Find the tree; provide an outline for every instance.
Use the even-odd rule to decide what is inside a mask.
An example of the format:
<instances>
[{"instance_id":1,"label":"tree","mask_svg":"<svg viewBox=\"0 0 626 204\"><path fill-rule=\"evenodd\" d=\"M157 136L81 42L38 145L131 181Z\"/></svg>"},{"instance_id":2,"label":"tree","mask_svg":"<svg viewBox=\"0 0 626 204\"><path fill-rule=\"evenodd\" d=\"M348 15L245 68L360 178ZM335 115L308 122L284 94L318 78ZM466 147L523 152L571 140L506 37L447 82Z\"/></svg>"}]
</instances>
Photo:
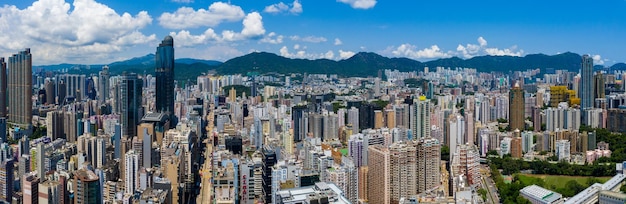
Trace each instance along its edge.
<instances>
[{"instance_id":1,"label":"tree","mask_svg":"<svg viewBox=\"0 0 626 204\"><path fill-rule=\"evenodd\" d=\"M480 195L484 202L485 201L487 200L487 195L486 197L487 193L488 192L484 189L482 188L477 191L479 195Z\"/></svg>"},{"instance_id":2,"label":"tree","mask_svg":"<svg viewBox=\"0 0 626 204\"><path fill-rule=\"evenodd\" d=\"M450 161L449 154L450 156L450 148L448 146L444 145L441 148L441 160L448 161Z\"/></svg>"},{"instance_id":3,"label":"tree","mask_svg":"<svg viewBox=\"0 0 626 204\"><path fill-rule=\"evenodd\" d=\"M506 119L502 118L498 118L497 121L499 123L508 123L508 121Z\"/></svg>"}]
</instances>

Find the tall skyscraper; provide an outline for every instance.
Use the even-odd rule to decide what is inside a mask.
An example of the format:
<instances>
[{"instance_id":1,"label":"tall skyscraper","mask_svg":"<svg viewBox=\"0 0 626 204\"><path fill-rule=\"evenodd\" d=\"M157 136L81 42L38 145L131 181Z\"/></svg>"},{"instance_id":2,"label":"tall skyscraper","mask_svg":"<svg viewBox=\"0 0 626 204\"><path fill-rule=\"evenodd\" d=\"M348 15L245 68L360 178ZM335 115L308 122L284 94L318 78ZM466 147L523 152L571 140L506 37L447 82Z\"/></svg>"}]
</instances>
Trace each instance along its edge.
<instances>
[{"instance_id":1,"label":"tall skyscraper","mask_svg":"<svg viewBox=\"0 0 626 204\"><path fill-rule=\"evenodd\" d=\"M293 126L293 134L294 142L297 143L305 139L308 131L308 128L306 128L308 123L308 109L306 106L302 105L297 105L292 107L291 116L292 114Z\"/></svg>"},{"instance_id":2,"label":"tall skyscraper","mask_svg":"<svg viewBox=\"0 0 626 204\"><path fill-rule=\"evenodd\" d=\"M0 58L0 117L7 117L7 108L6 104L7 90L7 66L4 58Z\"/></svg>"},{"instance_id":3,"label":"tall skyscraper","mask_svg":"<svg viewBox=\"0 0 626 204\"><path fill-rule=\"evenodd\" d=\"M583 119L586 124L586 112L583 110L593 107L594 98L594 90L593 86L594 81L593 70L593 58L588 55L582 55L581 72L581 92L580 96L581 100L581 108Z\"/></svg>"},{"instance_id":4,"label":"tall skyscraper","mask_svg":"<svg viewBox=\"0 0 626 204\"><path fill-rule=\"evenodd\" d=\"M421 138L425 138L430 137L430 129L431 131L430 120L431 116L430 111L431 107L430 103L425 96L420 96L419 99L415 99L412 111L411 129L414 135L413 139L418 140Z\"/></svg>"},{"instance_id":5,"label":"tall skyscraper","mask_svg":"<svg viewBox=\"0 0 626 204\"><path fill-rule=\"evenodd\" d=\"M142 82L135 73L124 73L122 77L120 93L121 103L122 136L127 136L134 137L137 133L136 129L142 117L142 89L143 85Z\"/></svg>"},{"instance_id":6,"label":"tall skyscraper","mask_svg":"<svg viewBox=\"0 0 626 204\"><path fill-rule=\"evenodd\" d=\"M75 190L74 197L75 203L102 203L102 188L100 184L99 177L93 171L86 169L80 169L74 172L74 192Z\"/></svg>"},{"instance_id":7,"label":"tall skyscraper","mask_svg":"<svg viewBox=\"0 0 626 204\"><path fill-rule=\"evenodd\" d=\"M10 160L1 161L0 164L0 201L5 201L9 203L12 203L13 190L14 176L14 167L13 160L8 159ZM3 157L2 160L4 160Z\"/></svg>"},{"instance_id":8,"label":"tall skyscraper","mask_svg":"<svg viewBox=\"0 0 626 204\"><path fill-rule=\"evenodd\" d=\"M8 121L19 124L30 126L32 119L32 56L30 52L30 48L26 48L25 51L21 51L9 58L8 89L9 106L10 110L8 114Z\"/></svg>"},{"instance_id":9,"label":"tall skyscraper","mask_svg":"<svg viewBox=\"0 0 626 204\"><path fill-rule=\"evenodd\" d=\"M368 162L370 165L368 168L367 178L369 183L367 190L367 194L369 203L387 204L391 203L391 195L390 191L391 187L391 180L390 175L391 161L390 156L389 149L381 145L374 145L369 147L369 155Z\"/></svg>"},{"instance_id":10,"label":"tall skyscraper","mask_svg":"<svg viewBox=\"0 0 626 204\"><path fill-rule=\"evenodd\" d=\"M431 137L423 138L419 141L417 148L417 192L422 193L439 185L440 181L441 172L440 168L441 148L440 142L436 139Z\"/></svg>"},{"instance_id":11,"label":"tall skyscraper","mask_svg":"<svg viewBox=\"0 0 626 204\"><path fill-rule=\"evenodd\" d=\"M25 204L34 204L38 203L38 192L39 194L38 186L40 182L40 179L34 174L27 174L22 177L22 184L23 188L22 203Z\"/></svg>"},{"instance_id":12,"label":"tall skyscraper","mask_svg":"<svg viewBox=\"0 0 626 204\"><path fill-rule=\"evenodd\" d=\"M99 104L104 104L105 102L109 97L109 88L110 90L109 83L110 76L109 72L109 68L108 66L104 66L100 72L99 74L98 83L98 100Z\"/></svg>"},{"instance_id":13,"label":"tall skyscraper","mask_svg":"<svg viewBox=\"0 0 626 204\"><path fill-rule=\"evenodd\" d=\"M43 143L42 142L37 144L37 156L36 160L37 166L37 178L38 176L41 181L45 180L45 177L47 170L45 166L45 157L46 159L45 152L45 147Z\"/></svg>"},{"instance_id":14,"label":"tall skyscraper","mask_svg":"<svg viewBox=\"0 0 626 204\"><path fill-rule=\"evenodd\" d=\"M525 125L524 121L525 109L525 105L524 92L522 88L521 88L517 82L509 92L509 115L510 119L509 123L512 131L517 129L523 132Z\"/></svg>"},{"instance_id":15,"label":"tall skyscraper","mask_svg":"<svg viewBox=\"0 0 626 204\"><path fill-rule=\"evenodd\" d=\"M126 190L125 193L128 194L134 194L135 190L137 190L139 186L139 154L137 154L132 150L130 150L130 151L126 153L125 158L125 186Z\"/></svg>"},{"instance_id":16,"label":"tall skyscraper","mask_svg":"<svg viewBox=\"0 0 626 204\"><path fill-rule=\"evenodd\" d=\"M174 51L174 39L170 36L166 36L157 48L156 55L156 68L155 72L156 76L156 110L160 112L166 113L172 115L174 114L174 101L175 97L174 92L174 68L175 64Z\"/></svg>"}]
</instances>

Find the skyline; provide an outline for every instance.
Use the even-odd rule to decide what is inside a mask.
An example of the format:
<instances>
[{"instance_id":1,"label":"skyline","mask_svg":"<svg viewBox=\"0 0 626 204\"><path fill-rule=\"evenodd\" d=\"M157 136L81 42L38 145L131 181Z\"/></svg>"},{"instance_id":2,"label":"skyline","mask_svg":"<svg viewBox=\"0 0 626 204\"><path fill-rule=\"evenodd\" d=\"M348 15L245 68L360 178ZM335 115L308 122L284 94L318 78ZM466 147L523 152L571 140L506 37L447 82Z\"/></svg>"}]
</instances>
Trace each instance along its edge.
<instances>
[{"instance_id":1,"label":"skyline","mask_svg":"<svg viewBox=\"0 0 626 204\"><path fill-rule=\"evenodd\" d=\"M390 2L371 0L344 0L317 2L300 0L251 2L238 0L228 2L193 0L163 0L158 2L146 1L133 4L110 0L40 0L36 1L8 1L0 9L0 30L4 35L0 37L0 55L4 57L28 47L32 48L34 65L66 63L99 64L128 59L152 53L160 40L171 34L176 42L177 58L193 58L223 61L255 51L275 53L284 57L313 59L326 58L337 60L347 58L360 51L373 52L389 57L405 57L422 61L452 57L469 58L482 55L501 55L524 56L528 54L542 53L552 55L569 51L593 56L595 64L610 66L616 62L626 62L626 48L617 45L626 43L626 20L626 15L622 12L626 7L626 0L605 1L602 5L575 1L542 2L538 1L522 2L511 8L496 1L489 1L480 3L448 1L440 2ZM587 11L578 10L584 7Z\"/></svg>"}]
</instances>

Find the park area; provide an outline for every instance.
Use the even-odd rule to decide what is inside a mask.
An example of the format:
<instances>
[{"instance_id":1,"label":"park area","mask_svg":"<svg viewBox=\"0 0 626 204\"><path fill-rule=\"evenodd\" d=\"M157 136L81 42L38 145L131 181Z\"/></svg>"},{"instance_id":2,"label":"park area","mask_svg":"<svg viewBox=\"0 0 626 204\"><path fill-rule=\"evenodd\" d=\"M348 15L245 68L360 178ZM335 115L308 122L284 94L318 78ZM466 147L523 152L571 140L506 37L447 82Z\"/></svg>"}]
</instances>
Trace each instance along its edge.
<instances>
[{"instance_id":1,"label":"park area","mask_svg":"<svg viewBox=\"0 0 626 204\"><path fill-rule=\"evenodd\" d=\"M534 184L559 193L566 197L570 197L574 195L595 183L603 183L609 180L612 177L596 177L574 176L548 175L540 174L516 174L517 178L521 183L526 185L530 185Z\"/></svg>"}]
</instances>

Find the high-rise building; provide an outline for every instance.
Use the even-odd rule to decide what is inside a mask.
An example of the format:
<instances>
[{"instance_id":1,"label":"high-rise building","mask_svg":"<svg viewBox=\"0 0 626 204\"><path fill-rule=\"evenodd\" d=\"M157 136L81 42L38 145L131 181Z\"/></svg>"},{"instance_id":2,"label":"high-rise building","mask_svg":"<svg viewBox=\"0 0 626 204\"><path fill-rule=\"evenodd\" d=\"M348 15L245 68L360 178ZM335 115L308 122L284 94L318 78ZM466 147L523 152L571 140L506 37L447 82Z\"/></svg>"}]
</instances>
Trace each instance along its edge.
<instances>
[{"instance_id":1,"label":"high-rise building","mask_svg":"<svg viewBox=\"0 0 626 204\"><path fill-rule=\"evenodd\" d=\"M374 113L374 129L379 129L383 127L384 127L383 112L380 110L375 110Z\"/></svg>"},{"instance_id":2,"label":"high-rise building","mask_svg":"<svg viewBox=\"0 0 626 204\"><path fill-rule=\"evenodd\" d=\"M391 195L390 191L391 187L391 174L389 173L391 168L391 161L390 156L389 149L381 145L374 145L369 147L369 155L368 162L371 166L368 166L367 177L368 183L372 185L368 185L367 192L368 202L370 203L387 204L391 203Z\"/></svg>"},{"instance_id":3,"label":"high-rise building","mask_svg":"<svg viewBox=\"0 0 626 204\"><path fill-rule=\"evenodd\" d=\"M431 106L430 102L426 98L426 96L420 96L419 99L416 99L412 108L411 125L411 129L413 132L413 139L418 140L421 138L426 138L430 136L431 125L430 127L431 113L430 115Z\"/></svg>"},{"instance_id":4,"label":"high-rise building","mask_svg":"<svg viewBox=\"0 0 626 204\"><path fill-rule=\"evenodd\" d=\"M130 151L126 153L125 158L125 189L126 189L125 193L128 194L134 194L135 190L137 190L139 186L139 163L140 159L139 158L139 154L134 153L134 150L130 150Z\"/></svg>"},{"instance_id":5,"label":"high-rise building","mask_svg":"<svg viewBox=\"0 0 626 204\"><path fill-rule=\"evenodd\" d=\"M439 166L441 157L441 144L437 139L430 137L420 139L417 149L417 182L418 186L417 189L418 193L422 193L439 185L441 180L441 171Z\"/></svg>"},{"instance_id":6,"label":"high-rise building","mask_svg":"<svg viewBox=\"0 0 626 204\"><path fill-rule=\"evenodd\" d=\"M72 97L77 101L79 101L86 97L87 90L86 86L87 78L85 75L73 74L64 74L57 76L63 81L65 94L64 93L65 99L67 99Z\"/></svg>"},{"instance_id":7,"label":"high-rise building","mask_svg":"<svg viewBox=\"0 0 626 204\"><path fill-rule=\"evenodd\" d=\"M174 112L174 102L175 98L174 89L174 69L175 65L174 50L174 39L170 36L166 36L162 42L158 45L156 52L156 68L155 72L156 76L156 109L158 112L162 112L173 116ZM175 122L172 126L175 127Z\"/></svg>"},{"instance_id":8,"label":"high-rise building","mask_svg":"<svg viewBox=\"0 0 626 204\"><path fill-rule=\"evenodd\" d=\"M594 77L594 99L603 98L605 98L605 79L603 74L599 71L598 71ZM605 108L595 105L593 106L599 108Z\"/></svg>"},{"instance_id":9,"label":"high-rise building","mask_svg":"<svg viewBox=\"0 0 626 204\"><path fill-rule=\"evenodd\" d=\"M557 140L555 146L555 153L558 158L559 161L564 161L569 162L570 158L570 141L566 140Z\"/></svg>"},{"instance_id":10,"label":"high-rise building","mask_svg":"<svg viewBox=\"0 0 626 204\"><path fill-rule=\"evenodd\" d=\"M520 137L513 137L511 141L510 152L512 157L515 158L522 158L523 154L522 153L522 138Z\"/></svg>"},{"instance_id":11,"label":"high-rise building","mask_svg":"<svg viewBox=\"0 0 626 204\"><path fill-rule=\"evenodd\" d=\"M43 143L44 142L41 142L36 145L37 150L37 156L36 160L37 166L37 178L38 176L40 180L45 180L45 176L47 172L47 170L45 167L45 157L46 159L45 151L45 147Z\"/></svg>"},{"instance_id":12,"label":"high-rise building","mask_svg":"<svg viewBox=\"0 0 626 204\"><path fill-rule=\"evenodd\" d=\"M14 167L13 160L8 159L10 160L5 160L0 162L0 201L5 201L9 203L12 203L13 194L14 172Z\"/></svg>"},{"instance_id":13,"label":"high-rise building","mask_svg":"<svg viewBox=\"0 0 626 204\"><path fill-rule=\"evenodd\" d=\"M56 104L56 95L55 86L55 82L48 80L47 82L46 80L44 87L46 95L46 104Z\"/></svg>"},{"instance_id":14,"label":"high-rise building","mask_svg":"<svg viewBox=\"0 0 626 204\"><path fill-rule=\"evenodd\" d=\"M4 58L0 58L0 117L2 117L6 118L7 116L7 107L6 103L7 97L7 66Z\"/></svg>"},{"instance_id":15,"label":"high-rise building","mask_svg":"<svg viewBox=\"0 0 626 204\"><path fill-rule=\"evenodd\" d=\"M479 173L480 166L479 159L480 159L478 150L475 145L462 144L457 146L455 154L451 162L451 173L454 178L461 175L465 175L467 179L468 185L473 186L479 185L481 181L480 178L480 171Z\"/></svg>"},{"instance_id":16,"label":"high-rise building","mask_svg":"<svg viewBox=\"0 0 626 204\"><path fill-rule=\"evenodd\" d=\"M26 48L25 51L21 51L9 58L8 87L9 110L8 117L8 121L10 122L28 126L32 123L32 56L30 52L30 48Z\"/></svg>"},{"instance_id":17,"label":"high-rise building","mask_svg":"<svg viewBox=\"0 0 626 204\"><path fill-rule=\"evenodd\" d=\"M264 203L271 203L272 201L272 167L276 164L278 159L277 159L275 150L270 147L271 146L267 146L263 148L262 149L262 159L263 163L262 182L262 188L264 196Z\"/></svg>"},{"instance_id":18,"label":"high-rise building","mask_svg":"<svg viewBox=\"0 0 626 204\"><path fill-rule=\"evenodd\" d=\"M293 134L294 142L297 143L301 141L306 138L308 130L307 126L308 124L308 109L306 106L302 105L299 105L292 107L292 111L291 111L293 123Z\"/></svg>"},{"instance_id":19,"label":"high-rise building","mask_svg":"<svg viewBox=\"0 0 626 204\"><path fill-rule=\"evenodd\" d=\"M351 124L353 133L359 133L359 111L357 108L353 107L352 106L349 110L348 108L348 124Z\"/></svg>"},{"instance_id":20,"label":"high-rise building","mask_svg":"<svg viewBox=\"0 0 626 204\"><path fill-rule=\"evenodd\" d=\"M136 130L137 126L141 119L143 114L142 107L142 89L143 85L141 80L138 78L137 74L131 73L124 73L122 77L120 93L121 103L121 107L122 135L131 137L135 136L137 132Z\"/></svg>"},{"instance_id":21,"label":"high-rise building","mask_svg":"<svg viewBox=\"0 0 626 204\"><path fill-rule=\"evenodd\" d=\"M581 97L581 110L583 113L582 118L586 123L586 114L583 110L593 107L594 98L593 87L594 83L593 68L593 58L588 55L582 55L581 72L581 82L582 80L580 99Z\"/></svg>"},{"instance_id":22,"label":"high-rise building","mask_svg":"<svg viewBox=\"0 0 626 204\"><path fill-rule=\"evenodd\" d=\"M99 178L93 171L86 169L80 169L74 172L74 197L75 203L102 203L102 189Z\"/></svg>"},{"instance_id":23,"label":"high-rise building","mask_svg":"<svg viewBox=\"0 0 626 204\"><path fill-rule=\"evenodd\" d=\"M62 189L61 188L62 186L60 182L56 181L49 181L51 180L40 183L39 182L38 189L38 202L44 204L42 203L46 203L55 204L55 203L62 204L61 199L59 199L62 194L61 193Z\"/></svg>"},{"instance_id":24,"label":"high-rise building","mask_svg":"<svg viewBox=\"0 0 626 204\"><path fill-rule=\"evenodd\" d=\"M23 191L22 198L22 203L27 204L37 204L39 199L38 192L39 194L38 186L40 182L40 179L34 174L27 174L22 177L22 182L23 188L22 186Z\"/></svg>"},{"instance_id":25,"label":"high-rise building","mask_svg":"<svg viewBox=\"0 0 626 204\"><path fill-rule=\"evenodd\" d=\"M517 130L523 131L525 127L525 107L524 90L520 87L518 83L516 83L513 88L509 92L509 117L510 119L509 124L512 130Z\"/></svg>"},{"instance_id":26,"label":"high-rise building","mask_svg":"<svg viewBox=\"0 0 626 204\"><path fill-rule=\"evenodd\" d=\"M392 128L396 128L396 113L394 109L386 109L385 112L385 119L386 127L392 129Z\"/></svg>"},{"instance_id":27,"label":"high-rise building","mask_svg":"<svg viewBox=\"0 0 626 204\"><path fill-rule=\"evenodd\" d=\"M109 97L109 88L110 90L109 81L110 80L109 67L105 65L99 73L98 84L98 100L99 104L104 104Z\"/></svg>"}]
</instances>

